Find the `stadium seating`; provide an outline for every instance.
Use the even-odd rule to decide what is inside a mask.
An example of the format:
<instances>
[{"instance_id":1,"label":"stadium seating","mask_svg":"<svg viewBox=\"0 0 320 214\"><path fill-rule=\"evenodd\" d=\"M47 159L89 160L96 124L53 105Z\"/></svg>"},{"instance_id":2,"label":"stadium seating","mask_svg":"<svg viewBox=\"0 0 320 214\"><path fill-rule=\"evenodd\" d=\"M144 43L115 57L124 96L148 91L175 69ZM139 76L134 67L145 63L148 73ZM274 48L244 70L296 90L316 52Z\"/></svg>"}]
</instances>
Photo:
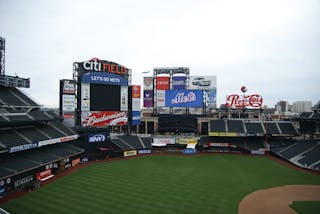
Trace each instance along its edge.
<instances>
[{"instance_id":1,"label":"stadium seating","mask_svg":"<svg viewBox=\"0 0 320 214\"><path fill-rule=\"evenodd\" d=\"M31 141L23 137L17 133L17 131L13 129L3 129L5 130L0 130L0 143L6 147L8 149L11 147L27 144L31 143Z\"/></svg>"},{"instance_id":2,"label":"stadium seating","mask_svg":"<svg viewBox=\"0 0 320 214\"><path fill-rule=\"evenodd\" d=\"M227 126L228 132L239 133L245 133L243 121L241 120L227 120Z\"/></svg>"},{"instance_id":3,"label":"stadium seating","mask_svg":"<svg viewBox=\"0 0 320 214\"><path fill-rule=\"evenodd\" d=\"M303 112L300 114L300 118L310 118L313 114L313 112Z\"/></svg>"},{"instance_id":4,"label":"stadium seating","mask_svg":"<svg viewBox=\"0 0 320 214\"><path fill-rule=\"evenodd\" d=\"M278 127L276 122L265 122L264 125L265 129L267 134L272 134L270 135L274 134L279 135L280 133L280 131Z\"/></svg>"},{"instance_id":5,"label":"stadium seating","mask_svg":"<svg viewBox=\"0 0 320 214\"><path fill-rule=\"evenodd\" d=\"M245 126L247 131L247 134L252 135L261 135L265 134L264 128L261 122L245 122Z\"/></svg>"},{"instance_id":6,"label":"stadium seating","mask_svg":"<svg viewBox=\"0 0 320 214\"><path fill-rule=\"evenodd\" d=\"M9 87L0 86L0 97L3 103L6 103L7 105L14 106L29 106L29 104L24 100L16 94L11 91Z\"/></svg>"},{"instance_id":7,"label":"stadium seating","mask_svg":"<svg viewBox=\"0 0 320 214\"><path fill-rule=\"evenodd\" d=\"M38 149L15 153L8 155L5 159L0 162L0 179L8 176L12 176L21 172L24 171L30 170L37 167L50 163L54 161L58 161L64 158L72 156L83 153L83 150L72 145L65 143L57 144L39 148Z\"/></svg>"},{"instance_id":8,"label":"stadium seating","mask_svg":"<svg viewBox=\"0 0 320 214\"><path fill-rule=\"evenodd\" d=\"M283 134L294 135L298 135L298 132L297 131L291 122L278 122L279 128L281 129L281 133Z\"/></svg>"},{"instance_id":9,"label":"stadium seating","mask_svg":"<svg viewBox=\"0 0 320 214\"><path fill-rule=\"evenodd\" d=\"M129 150L136 149L131 145L129 144L125 141L119 138L113 138L115 139L111 139L111 142L115 145L122 150Z\"/></svg>"},{"instance_id":10,"label":"stadium seating","mask_svg":"<svg viewBox=\"0 0 320 214\"><path fill-rule=\"evenodd\" d=\"M226 132L226 127L225 120L211 120L210 123L210 128L211 130L209 131L214 132Z\"/></svg>"}]
</instances>

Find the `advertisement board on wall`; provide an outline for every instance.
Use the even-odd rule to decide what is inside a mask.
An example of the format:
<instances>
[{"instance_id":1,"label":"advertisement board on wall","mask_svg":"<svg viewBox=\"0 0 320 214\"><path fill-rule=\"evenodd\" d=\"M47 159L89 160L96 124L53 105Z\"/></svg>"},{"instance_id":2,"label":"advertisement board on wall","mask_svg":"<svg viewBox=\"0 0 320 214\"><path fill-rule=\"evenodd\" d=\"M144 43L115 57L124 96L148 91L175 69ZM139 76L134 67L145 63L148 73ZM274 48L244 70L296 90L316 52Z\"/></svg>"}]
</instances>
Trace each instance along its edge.
<instances>
[{"instance_id":1,"label":"advertisement board on wall","mask_svg":"<svg viewBox=\"0 0 320 214\"><path fill-rule=\"evenodd\" d=\"M124 111L128 111L128 87L124 86L121 86L120 99L121 109L119 110Z\"/></svg>"},{"instance_id":2,"label":"advertisement board on wall","mask_svg":"<svg viewBox=\"0 0 320 214\"><path fill-rule=\"evenodd\" d=\"M142 106L147 107L153 107L153 95L154 97L153 92L152 90L144 90L144 101L143 99L144 105Z\"/></svg>"},{"instance_id":3,"label":"advertisement board on wall","mask_svg":"<svg viewBox=\"0 0 320 214\"><path fill-rule=\"evenodd\" d=\"M81 115L81 122L83 127L100 127L110 125L124 125L128 124L128 114L127 112L119 111L91 111L87 112L82 112Z\"/></svg>"},{"instance_id":4,"label":"advertisement board on wall","mask_svg":"<svg viewBox=\"0 0 320 214\"><path fill-rule=\"evenodd\" d=\"M62 89L62 94L75 94L76 86L76 81L74 80L68 80L64 79L59 81L62 81L60 82Z\"/></svg>"},{"instance_id":5,"label":"advertisement board on wall","mask_svg":"<svg viewBox=\"0 0 320 214\"><path fill-rule=\"evenodd\" d=\"M132 98L132 111L140 111L141 109L140 98Z\"/></svg>"},{"instance_id":6,"label":"advertisement board on wall","mask_svg":"<svg viewBox=\"0 0 320 214\"><path fill-rule=\"evenodd\" d=\"M46 178L52 175L52 171L51 169L47 169L47 170L40 172L39 171L36 175L36 179L39 181L47 180L46 179Z\"/></svg>"},{"instance_id":7,"label":"advertisement board on wall","mask_svg":"<svg viewBox=\"0 0 320 214\"><path fill-rule=\"evenodd\" d=\"M207 108L208 106L208 109L214 109L216 106L216 91L214 90L206 90L205 92L204 90L204 94L205 104Z\"/></svg>"},{"instance_id":8,"label":"advertisement board on wall","mask_svg":"<svg viewBox=\"0 0 320 214\"><path fill-rule=\"evenodd\" d=\"M201 90L166 90L165 93L165 106L168 107L202 107L203 105L203 91Z\"/></svg>"},{"instance_id":9,"label":"advertisement board on wall","mask_svg":"<svg viewBox=\"0 0 320 214\"><path fill-rule=\"evenodd\" d=\"M89 72L91 73L87 73L81 76L81 82L84 83L94 83L99 84L116 85L127 86L128 84L128 80L125 78L121 76L114 74L107 73L103 72Z\"/></svg>"},{"instance_id":10,"label":"advertisement board on wall","mask_svg":"<svg viewBox=\"0 0 320 214\"><path fill-rule=\"evenodd\" d=\"M132 150L128 151L124 151L124 156L123 154L124 157L135 156L137 155L137 150Z\"/></svg>"},{"instance_id":11,"label":"advertisement board on wall","mask_svg":"<svg viewBox=\"0 0 320 214\"><path fill-rule=\"evenodd\" d=\"M172 89L186 89L186 76L173 76L172 79Z\"/></svg>"},{"instance_id":12,"label":"advertisement board on wall","mask_svg":"<svg viewBox=\"0 0 320 214\"><path fill-rule=\"evenodd\" d=\"M157 90L156 93L157 93L156 96L157 107L165 107L166 97L165 98L166 92L165 90Z\"/></svg>"},{"instance_id":13,"label":"advertisement board on wall","mask_svg":"<svg viewBox=\"0 0 320 214\"><path fill-rule=\"evenodd\" d=\"M160 145L175 144L176 142L175 138L153 138L153 142L152 145L155 146Z\"/></svg>"},{"instance_id":14,"label":"advertisement board on wall","mask_svg":"<svg viewBox=\"0 0 320 214\"><path fill-rule=\"evenodd\" d=\"M143 80L144 84L143 87L144 85L144 90L153 90L153 77L144 77L144 82Z\"/></svg>"},{"instance_id":15,"label":"advertisement board on wall","mask_svg":"<svg viewBox=\"0 0 320 214\"><path fill-rule=\"evenodd\" d=\"M169 90L170 88L170 77L164 76L160 76L156 77L156 89L159 90Z\"/></svg>"},{"instance_id":16,"label":"advertisement board on wall","mask_svg":"<svg viewBox=\"0 0 320 214\"><path fill-rule=\"evenodd\" d=\"M132 98L141 98L141 86L139 85L132 85Z\"/></svg>"},{"instance_id":17,"label":"advertisement board on wall","mask_svg":"<svg viewBox=\"0 0 320 214\"><path fill-rule=\"evenodd\" d=\"M81 110L84 111L90 111L90 84L88 83L81 83Z\"/></svg>"},{"instance_id":18,"label":"advertisement board on wall","mask_svg":"<svg viewBox=\"0 0 320 214\"><path fill-rule=\"evenodd\" d=\"M189 88L192 89L209 90L216 90L217 88L217 77L215 76L190 76L189 83Z\"/></svg>"},{"instance_id":19,"label":"advertisement board on wall","mask_svg":"<svg viewBox=\"0 0 320 214\"><path fill-rule=\"evenodd\" d=\"M132 125L136 125L140 124L141 120L141 112L139 111L132 111Z\"/></svg>"},{"instance_id":20,"label":"advertisement board on wall","mask_svg":"<svg viewBox=\"0 0 320 214\"><path fill-rule=\"evenodd\" d=\"M75 100L75 95L65 94L63 94L62 97L62 111L65 112L74 112L75 110L75 106L76 108L75 103L76 103Z\"/></svg>"},{"instance_id":21,"label":"advertisement board on wall","mask_svg":"<svg viewBox=\"0 0 320 214\"><path fill-rule=\"evenodd\" d=\"M88 142L90 143L94 143L98 142L100 143L102 142L106 142L108 135L108 134L104 132L105 133L98 133L88 134Z\"/></svg>"}]
</instances>

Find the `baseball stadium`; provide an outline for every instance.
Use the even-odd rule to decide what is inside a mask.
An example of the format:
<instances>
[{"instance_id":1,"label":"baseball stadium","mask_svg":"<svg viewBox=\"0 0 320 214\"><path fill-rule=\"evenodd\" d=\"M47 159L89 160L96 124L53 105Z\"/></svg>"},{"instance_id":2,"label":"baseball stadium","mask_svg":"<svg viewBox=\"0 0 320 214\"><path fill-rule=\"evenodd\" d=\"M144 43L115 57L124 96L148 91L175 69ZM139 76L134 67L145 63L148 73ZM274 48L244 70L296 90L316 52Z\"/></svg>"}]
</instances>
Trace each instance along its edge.
<instances>
[{"instance_id":1,"label":"baseball stadium","mask_svg":"<svg viewBox=\"0 0 320 214\"><path fill-rule=\"evenodd\" d=\"M263 107L263 95L256 93L250 94L246 86L239 86L239 93L227 95L225 104L218 109L216 101L218 90L216 76L192 76L188 67L154 67L152 75L144 77L142 86L132 83L132 70L118 63L97 58L79 62L73 62L73 79L61 79L57 85L60 103L58 109L45 108L24 92L22 88L30 88L30 79L7 75L4 73L5 39L1 37L0 115L0 213L186 213L261 213L319 213L320 206L320 101L308 112L304 112L296 116L288 118L276 117Z\"/></svg>"}]
</instances>

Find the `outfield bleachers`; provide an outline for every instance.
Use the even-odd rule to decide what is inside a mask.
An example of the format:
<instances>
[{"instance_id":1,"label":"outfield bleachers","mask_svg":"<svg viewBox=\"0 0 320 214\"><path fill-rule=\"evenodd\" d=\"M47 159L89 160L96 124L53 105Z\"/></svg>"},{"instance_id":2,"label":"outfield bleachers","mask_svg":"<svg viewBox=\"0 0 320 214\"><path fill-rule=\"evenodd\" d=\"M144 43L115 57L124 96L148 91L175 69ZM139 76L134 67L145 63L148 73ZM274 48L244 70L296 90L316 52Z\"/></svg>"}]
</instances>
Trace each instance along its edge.
<instances>
[{"instance_id":1,"label":"outfield bleachers","mask_svg":"<svg viewBox=\"0 0 320 214\"><path fill-rule=\"evenodd\" d=\"M226 132L226 125L225 120L211 120L210 123L210 128L211 130L209 131L214 132Z\"/></svg>"},{"instance_id":2,"label":"outfield bleachers","mask_svg":"<svg viewBox=\"0 0 320 214\"><path fill-rule=\"evenodd\" d=\"M111 142L115 145L122 150L129 150L136 149L131 145L129 144L125 141L120 138L113 138L115 139L111 139Z\"/></svg>"},{"instance_id":3,"label":"outfield bleachers","mask_svg":"<svg viewBox=\"0 0 320 214\"><path fill-rule=\"evenodd\" d=\"M281 129L281 133L283 134L292 135L298 135L298 133L294 126L293 127L293 123L291 122L278 122L279 128Z\"/></svg>"},{"instance_id":4,"label":"outfield bleachers","mask_svg":"<svg viewBox=\"0 0 320 214\"><path fill-rule=\"evenodd\" d=\"M276 122L266 122L263 124L265 128L267 134L276 135L280 135L280 131L278 127Z\"/></svg>"},{"instance_id":5,"label":"outfield bleachers","mask_svg":"<svg viewBox=\"0 0 320 214\"><path fill-rule=\"evenodd\" d=\"M265 132L263 128L263 126L261 122L246 122L244 123L247 131L247 134L252 135L263 135Z\"/></svg>"},{"instance_id":6,"label":"outfield bleachers","mask_svg":"<svg viewBox=\"0 0 320 214\"><path fill-rule=\"evenodd\" d=\"M225 121L227 122L227 128L228 132L237 133L245 133L244 127L243 120L229 120Z\"/></svg>"}]
</instances>

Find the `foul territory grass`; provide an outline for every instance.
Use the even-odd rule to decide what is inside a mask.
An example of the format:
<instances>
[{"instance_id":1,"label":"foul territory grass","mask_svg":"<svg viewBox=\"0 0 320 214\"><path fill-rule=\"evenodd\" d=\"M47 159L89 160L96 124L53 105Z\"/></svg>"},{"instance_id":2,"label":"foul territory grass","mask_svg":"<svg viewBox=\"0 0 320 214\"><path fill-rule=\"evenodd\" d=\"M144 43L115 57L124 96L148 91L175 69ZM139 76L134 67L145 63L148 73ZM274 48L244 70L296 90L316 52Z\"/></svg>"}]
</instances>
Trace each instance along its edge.
<instances>
[{"instance_id":1,"label":"foul territory grass","mask_svg":"<svg viewBox=\"0 0 320 214\"><path fill-rule=\"evenodd\" d=\"M320 210L320 201L295 201L289 206L293 209L298 213L301 214L318 214Z\"/></svg>"},{"instance_id":2,"label":"foul territory grass","mask_svg":"<svg viewBox=\"0 0 320 214\"><path fill-rule=\"evenodd\" d=\"M246 156L211 154L213 155L189 156L147 156L111 162L99 163L82 169L15 200L5 203L2 207L12 213L102 213L135 213L139 214L148 213L237 213L240 200L248 194L256 190L275 186L295 184L320 184L320 176L307 174L283 166L267 158Z\"/></svg>"}]
</instances>

